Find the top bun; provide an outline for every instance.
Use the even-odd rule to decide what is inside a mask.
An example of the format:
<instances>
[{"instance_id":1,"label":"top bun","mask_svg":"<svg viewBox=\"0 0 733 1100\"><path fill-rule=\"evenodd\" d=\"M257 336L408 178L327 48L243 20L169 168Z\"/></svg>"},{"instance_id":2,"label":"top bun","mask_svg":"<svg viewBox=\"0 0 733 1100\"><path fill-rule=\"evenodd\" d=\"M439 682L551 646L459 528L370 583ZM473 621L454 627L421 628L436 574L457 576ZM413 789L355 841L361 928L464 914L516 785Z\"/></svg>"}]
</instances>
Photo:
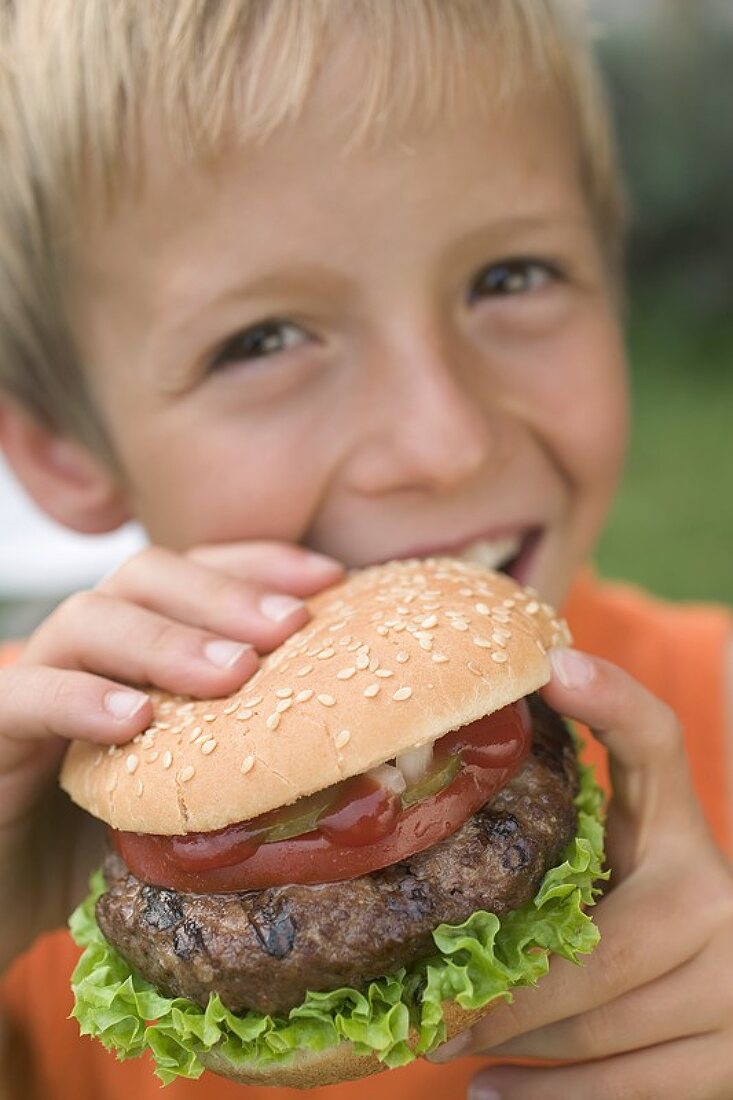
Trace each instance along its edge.
<instances>
[{"instance_id":1,"label":"top bun","mask_svg":"<svg viewBox=\"0 0 733 1100\"><path fill-rule=\"evenodd\" d=\"M279 807L366 770L492 712L538 689L550 679L549 649L570 642L568 628L532 590L520 588L513 579L470 562L439 558L392 562L353 573L344 582L307 601L313 619L264 660L256 674L236 692L224 698L202 701L152 690L153 724L127 744L104 749L88 742L72 742L62 767L61 786L83 808L119 830L163 834L213 831Z\"/></svg>"}]
</instances>

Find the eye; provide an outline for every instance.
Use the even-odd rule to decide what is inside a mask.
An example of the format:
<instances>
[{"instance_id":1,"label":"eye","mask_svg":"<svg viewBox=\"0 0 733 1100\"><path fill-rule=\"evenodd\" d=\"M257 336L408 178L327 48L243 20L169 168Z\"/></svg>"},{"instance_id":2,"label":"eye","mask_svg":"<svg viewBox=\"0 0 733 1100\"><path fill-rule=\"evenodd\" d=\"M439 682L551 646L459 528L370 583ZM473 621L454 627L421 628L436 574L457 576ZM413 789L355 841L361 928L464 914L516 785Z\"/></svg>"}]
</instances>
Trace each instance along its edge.
<instances>
[{"instance_id":1,"label":"eye","mask_svg":"<svg viewBox=\"0 0 733 1100\"><path fill-rule=\"evenodd\" d=\"M542 289L549 284L563 279L563 272L553 263L530 258L511 258L488 266L482 270L471 285L469 293L469 304L485 297L503 297L521 295Z\"/></svg>"},{"instance_id":2,"label":"eye","mask_svg":"<svg viewBox=\"0 0 733 1100\"><path fill-rule=\"evenodd\" d=\"M231 362L251 361L276 355L306 342L309 338L302 328L290 321L273 318L256 324L245 329L226 341L216 354L212 362L213 367L221 366Z\"/></svg>"}]
</instances>

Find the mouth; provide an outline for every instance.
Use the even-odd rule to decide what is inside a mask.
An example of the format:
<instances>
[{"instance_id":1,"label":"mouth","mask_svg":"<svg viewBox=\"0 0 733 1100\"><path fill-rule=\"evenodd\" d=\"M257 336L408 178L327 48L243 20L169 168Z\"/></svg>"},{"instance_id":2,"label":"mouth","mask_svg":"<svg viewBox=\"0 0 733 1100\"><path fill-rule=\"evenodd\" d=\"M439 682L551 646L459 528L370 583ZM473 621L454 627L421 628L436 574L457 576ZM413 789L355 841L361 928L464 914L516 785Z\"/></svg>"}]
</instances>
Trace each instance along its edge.
<instances>
[{"instance_id":1,"label":"mouth","mask_svg":"<svg viewBox=\"0 0 733 1100\"><path fill-rule=\"evenodd\" d=\"M462 559L475 562L485 567L504 573L523 585L528 583L532 562L541 537L541 530L536 528L527 532L492 539L481 538L464 545L456 555Z\"/></svg>"},{"instance_id":2,"label":"mouth","mask_svg":"<svg viewBox=\"0 0 733 1100\"><path fill-rule=\"evenodd\" d=\"M537 527L487 533L477 538L411 548L391 555L396 558L425 558L443 556L451 556L478 563L485 567L505 573L522 585L528 584L536 551L542 537L542 529Z\"/></svg>"}]
</instances>

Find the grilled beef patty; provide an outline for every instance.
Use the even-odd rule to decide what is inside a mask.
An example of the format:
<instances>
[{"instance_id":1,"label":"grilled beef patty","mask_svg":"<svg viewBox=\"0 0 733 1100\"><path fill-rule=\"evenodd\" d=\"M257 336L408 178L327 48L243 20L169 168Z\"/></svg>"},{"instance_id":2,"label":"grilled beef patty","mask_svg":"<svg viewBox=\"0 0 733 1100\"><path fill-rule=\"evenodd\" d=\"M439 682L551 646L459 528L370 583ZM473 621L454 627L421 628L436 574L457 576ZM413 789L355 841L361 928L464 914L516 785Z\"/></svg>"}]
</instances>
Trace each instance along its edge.
<instances>
[{"instance_id":1,"label":"grilled beef patty","mask_svg":"<svg viewBox=\"0 0 733 1100\"><path fill-rule=\"evenodd\" d=\"M561 719L538 699L531 697L535 736L531 754L509 783L463 825L453 836L399 863L351 880L325 884L279 886L257 891L206 895L181 893L140 883L116 853L108 854L103 868L108 890L97 902L97 919L102 932L135 969L168 996L184 996L204 1007L213 990L233 1013L251 1009L278 1015L301 1003L307 991L363 986L372 979L435 953L431 932L441 923L459 924L478 908L502 915L533 898L546 871L557 863L576 830L577 769L572 741Z\"/></svg>"}]
</instances>

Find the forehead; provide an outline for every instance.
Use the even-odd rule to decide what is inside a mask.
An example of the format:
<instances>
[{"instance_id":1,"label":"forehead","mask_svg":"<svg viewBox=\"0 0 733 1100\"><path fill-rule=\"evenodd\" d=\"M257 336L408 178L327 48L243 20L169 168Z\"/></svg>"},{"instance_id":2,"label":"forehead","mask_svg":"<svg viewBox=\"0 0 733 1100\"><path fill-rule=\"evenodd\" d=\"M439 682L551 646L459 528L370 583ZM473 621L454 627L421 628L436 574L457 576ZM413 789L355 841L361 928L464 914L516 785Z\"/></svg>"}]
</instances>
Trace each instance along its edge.
<instances>
[{"instance_id":1,"label":"forehead","mask_svg":"<svg viewBox=\"0 0 733 1100\"><path fill-rule=\"evenodd\" d=\"M104 43L126 39L123 26L107 28L97 57L82 52L71 68L82 86L64 96L65 105L76 100L84 110L62 114L60 144L83 158L76 175L86 193L97 193L112 204L149 167L151 112L156 144L166 157L184 162L216 160L224 147L256 147L295 124L319 102L328 106L319 119L349 147L377 144L400 133L455 120L466 100L490 112L521 88L550 86L573 106L576 80L572 45L562 34L562 22L545 6L518 0L464 0L460 3L411 2L400 4L355 0L343 4L270 0L253 20L233 18L239 4L202 5L182 0L178 20L164 15L139 29L135 53L104 56ZM99 103L82 104L88 88L99 85ZM140 23L149 22L144 8Z\"/></svg>"}]
</instances>

